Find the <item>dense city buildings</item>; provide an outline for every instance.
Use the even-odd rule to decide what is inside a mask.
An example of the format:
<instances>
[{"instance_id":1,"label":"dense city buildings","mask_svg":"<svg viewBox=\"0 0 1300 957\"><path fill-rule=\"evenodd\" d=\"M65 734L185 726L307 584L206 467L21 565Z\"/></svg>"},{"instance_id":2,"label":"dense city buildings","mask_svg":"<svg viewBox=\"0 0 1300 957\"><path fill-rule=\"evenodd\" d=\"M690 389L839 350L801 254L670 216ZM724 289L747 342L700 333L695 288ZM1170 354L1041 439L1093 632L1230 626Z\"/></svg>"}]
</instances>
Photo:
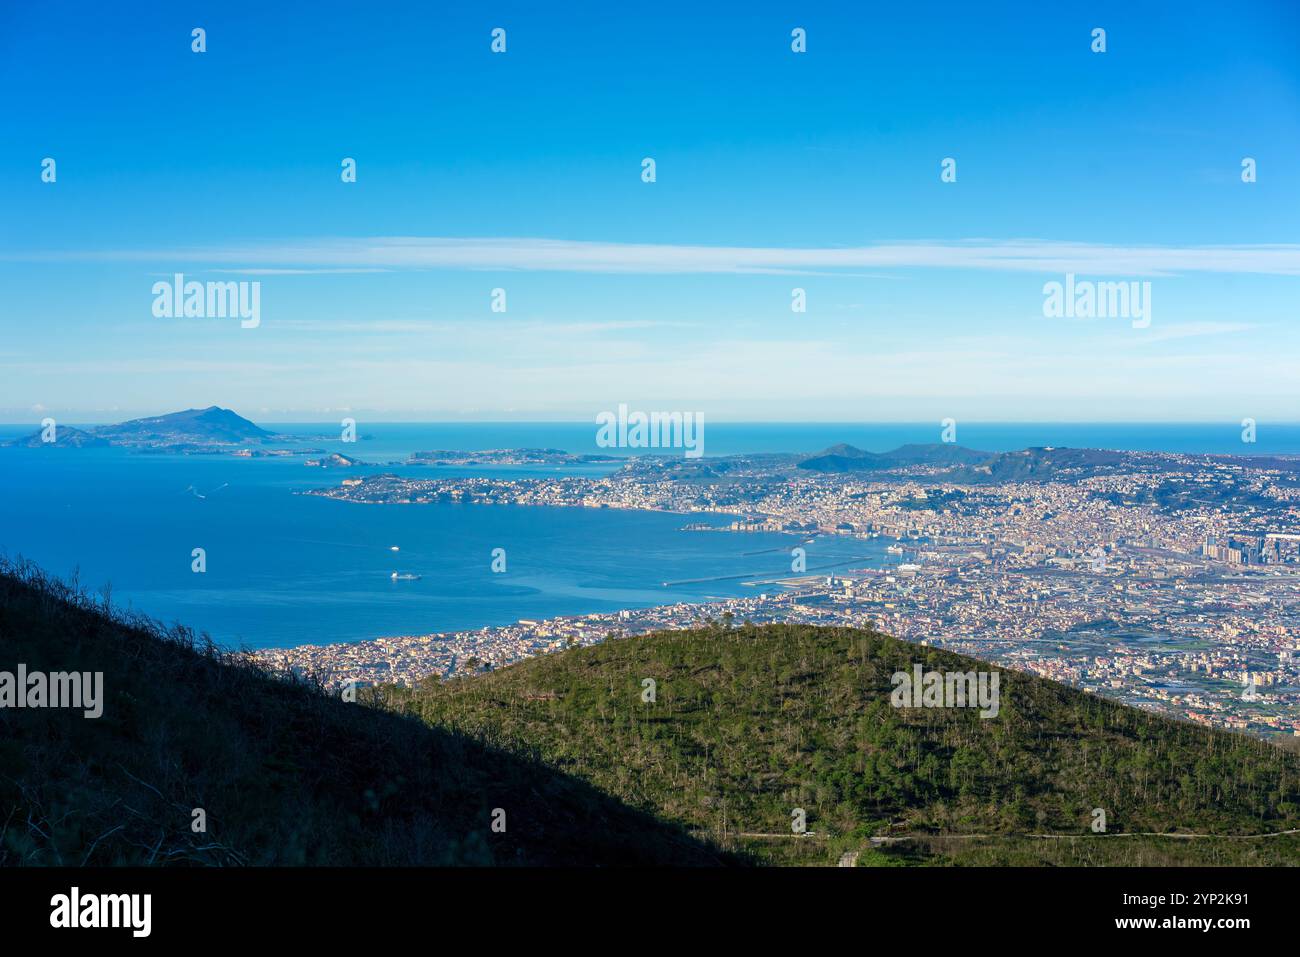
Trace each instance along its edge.
<instances>
[{"instance_id":1,"label":"dense city buildings","mask_svg":"<svg viewBox=\"0 0 1300 957\"><path fill-rule=\"evenodd\" d=\"M907 640L957 651L1192 721L1268 735L1300 733L1300 495L1291 461L1129 452L1109 459L1099 454L1086 462L1048 455L1035 480L998 481L999 462L982 471L917 462L871 474L816 471L781 457L735 457L720 477L711 466L683 470L681 460L638 458L605 478L409 478L378 474L315 493L349 502L391 505L434 502L651 509L710 516L710 521L686 520L684 527L705 534L780 532L790 534L791 548L827 535L890 539L900 565L849 567L814 574L792 561L790 576L753 582L753 597L533 621L467 632L386 638L258 653L278 665L315 673L332 682L413 682L482 670L560 648L659 629L689 627L705 620L870 625Z\"/></svg>"}]
</instances>

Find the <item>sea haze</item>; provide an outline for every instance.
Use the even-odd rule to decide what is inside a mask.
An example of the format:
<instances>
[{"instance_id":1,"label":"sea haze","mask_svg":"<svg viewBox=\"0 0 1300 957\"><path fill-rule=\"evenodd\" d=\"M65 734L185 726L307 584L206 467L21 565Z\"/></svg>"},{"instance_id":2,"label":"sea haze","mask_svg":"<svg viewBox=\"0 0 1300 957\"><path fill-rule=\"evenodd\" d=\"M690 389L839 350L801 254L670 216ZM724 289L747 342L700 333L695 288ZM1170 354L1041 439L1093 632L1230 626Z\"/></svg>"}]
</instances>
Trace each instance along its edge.
<instances>
[{"instance_id":1,"label":"sea haze","mask_svg":"<svg viewBox=\"0 0 1300 957\"><path fill-rule=\"evenodd\" d=\"M361 470L313 469L298 459L242 459L224 455L148 455L115 448L0 448L0 552L31 559L59 577L78 571L81 584L95 590L111 582L114 603L206 631L221 644L268 647L469 629L535 618L752 594L742 578L698 581L736 575L770 578L789 569L789 550L801 536L683 531L688 520L727 525L729 517L585 509L444 504L371 506L295 494L307 488L332 486L349 476L389 470L419 476L606 474L610 464L573 469L392 467L414 450L550 447L577 453L612 452L594 447L594 424L360 424L361 441L347 444L322 436L330 426L262 424L275 431L315 437L306 443L378 464ZM959 425L959 444L996 451L1050 445L1198 452L1300 452L1300 427L1261 425L1256 446L1242 445L1237 425ZM815 451L841 441L874 451L938 438L932 425L707 424L704 447L707 455L770 451ZM882 542L822 536L806 547L808 568L878 566L897 562ZM490 572L491 551L498 546L507 550L508 572ZM191 549L206 548L208 571L191 573ZM33 425L0 426L0 439L32 432ZM419 580L392 582L393 571L423 576Z\"/></svg>"}]
</instances>

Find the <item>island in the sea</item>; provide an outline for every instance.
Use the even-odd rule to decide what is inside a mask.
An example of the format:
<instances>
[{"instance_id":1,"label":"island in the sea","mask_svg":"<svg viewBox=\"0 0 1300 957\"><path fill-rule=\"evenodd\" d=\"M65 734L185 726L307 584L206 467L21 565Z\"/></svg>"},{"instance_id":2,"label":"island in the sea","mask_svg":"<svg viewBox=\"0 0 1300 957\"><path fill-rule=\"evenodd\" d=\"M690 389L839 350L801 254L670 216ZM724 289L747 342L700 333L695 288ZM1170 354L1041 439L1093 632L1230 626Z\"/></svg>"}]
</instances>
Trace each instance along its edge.
<instances>
[{"instance_id":1,"label":"island in the sea","mask_svg":"<svg viewBox=\"0 0 1300 957\"><path fill-rule=\"evenodd\" d=\"M135 419L120 423L77 428L52 422L31 434L3 443L8 446L33 448L48 445L63 447L117 446L138 450L188 452L228 451L240 446L295 441L294 437L281 435L263 429L232 411L214 405L203 409L191 409L159 416Z\"/></svg>"}]
</instances>

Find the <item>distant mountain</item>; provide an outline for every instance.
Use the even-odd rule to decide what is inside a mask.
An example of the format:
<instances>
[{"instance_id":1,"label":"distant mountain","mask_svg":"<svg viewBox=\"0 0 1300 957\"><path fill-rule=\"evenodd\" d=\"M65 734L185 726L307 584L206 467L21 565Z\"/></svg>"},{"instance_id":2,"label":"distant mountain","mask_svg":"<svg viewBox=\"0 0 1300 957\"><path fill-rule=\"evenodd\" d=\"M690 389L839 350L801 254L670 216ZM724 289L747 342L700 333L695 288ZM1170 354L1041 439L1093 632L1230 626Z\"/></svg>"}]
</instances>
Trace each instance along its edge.
<instances>
[{"instance_id":1,"label":"distant mountain","mask_svg":"<svg viewBox=\"0 0 1300 957\"><path fill-rule=\"evenodd\" d=\"M136 419L114 425L96 427L91 431L115 444L156 444L161 443L236 444L273 438L274 434L257 426L234 412L214 405L203 409L192 409L155 417Z\"/></svg>"},{"instance_id":2,"label":"distant mountain","mask_svg":"<svg viewBox=\"0 0 1300 957\"><path fill-rule=\"evenodd\" d=\"M1055 481L1085 478L1114 471L1128 471L1147 467L1140 456L1129 452L1106 450L1042 447L995 454L984 462L955 468L941 477L945 480L960 484L993 484L1011 482Z\"/></svg>"},{"instance_id":3,"label":"distant mountain","mask_svg":"<svg viewBox=\"0 0 1300 957\"><path fill-rule=\"evenodd\" d=\"M109 446L108 441L88 431L66 426L55 427L53 442L45 442L43 429L29 435L0 444L9 447L18 447L35 448L50 445L57 447L81 448L86 447Z\"/></svg>"},{"instance_id":4,"label":"distant mountain","mask_svg":"<svg viewBox=\"0 0 1300 957\"><path fill-rule=\"evenodd\" d=\"M844 444L838 444L799 462L798 468L813 471L828 473L882 471L897 466L882 454L869 452Z\"/></svg>"},{"instance_id":5,"label":"distant mountain","mask_svg":"<svg viewBox=\"0 0 1300 957\"><path fill-rule=\"evenodd\" d=\"M962 465L983 462L995 457L995 453L971 449L950 443L931 443L927 444L907 444L885 454L891 460L907 464L946 465Z\"/></svg>"},{"instance_id":6,"label":"distant mountain","mask_svg":"<svg viewBox=\"0 0 1300 957\"><path fill-rule=\"evenodd\" d=\"M825 473L886 472L923 466L929 469L920 477L928 481L970 485L1073 480L1112 473L1150 470L1157 467L1150 454L1111 450L1043 447L996 453L974 450L951 444L907 444L889 452L872 453L844 444L834 446L798 462L798 468ZM1294 467L1297 463L1283 462L1287 466Z\"/></svg>"},{"instance_id":7,"label":"distant mountain","mask_svg":"<svg viewBox=\"0 0 1300 957\"><path fill-rule=\"evenodd\" d=\"M78 447L107 445L150 449L165 448L180 451L200 450L217 446L241 445L285 438L263 429L232 411L214 405L203 409L192 409L154 417L136 419L113 425L94 426L83 430L61 425L56 430L56 445ZM5 443L10 446L33 447L43 446L41 429L30 435Z\"/></svg>"},{"instance_id":8,"label":"distant mountain","mask_svg":"<svg viewBox=\"0 0 1300 957\"><path fill-rule=\"evenodd\" d=\"M798 463L800 469L830 473L869 471L885 471L911 465L969 465L986 461L996 454L974 450L948 443L909 444L885 453L873 453L845 444L835 445Z\"/></svg>"}]
</instances>

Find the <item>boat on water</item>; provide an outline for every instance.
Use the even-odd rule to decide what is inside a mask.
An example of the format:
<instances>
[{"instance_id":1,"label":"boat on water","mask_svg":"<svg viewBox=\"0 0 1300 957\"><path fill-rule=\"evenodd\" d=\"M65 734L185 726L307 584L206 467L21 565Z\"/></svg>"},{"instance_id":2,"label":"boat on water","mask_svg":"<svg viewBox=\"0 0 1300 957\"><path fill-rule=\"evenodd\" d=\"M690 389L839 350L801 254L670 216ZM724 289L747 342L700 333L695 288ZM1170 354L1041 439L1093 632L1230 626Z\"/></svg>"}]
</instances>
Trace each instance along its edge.
<instances>
[{"instance_id":1,"label":"boat on water","mask_svg":"<svg viewBox=\"0 0 1300 957\"><path fill-rule=\"evenodd\" d=\"M390 551L395 552L396 552L400 551L400 547L395 545L394 546L390 546Z\"/></svg>"},{"instance_id":2,"label":"boat on water","mask_svg":"<svg viewBox=\"0 0 1300 957\"><path fill-rule=\"evenodd\" d=\"M403 573L393 572L390 579L395 581L402 580L418 580L422 577L418 574L408 573Z\"/></svg>"}]
</instances>

